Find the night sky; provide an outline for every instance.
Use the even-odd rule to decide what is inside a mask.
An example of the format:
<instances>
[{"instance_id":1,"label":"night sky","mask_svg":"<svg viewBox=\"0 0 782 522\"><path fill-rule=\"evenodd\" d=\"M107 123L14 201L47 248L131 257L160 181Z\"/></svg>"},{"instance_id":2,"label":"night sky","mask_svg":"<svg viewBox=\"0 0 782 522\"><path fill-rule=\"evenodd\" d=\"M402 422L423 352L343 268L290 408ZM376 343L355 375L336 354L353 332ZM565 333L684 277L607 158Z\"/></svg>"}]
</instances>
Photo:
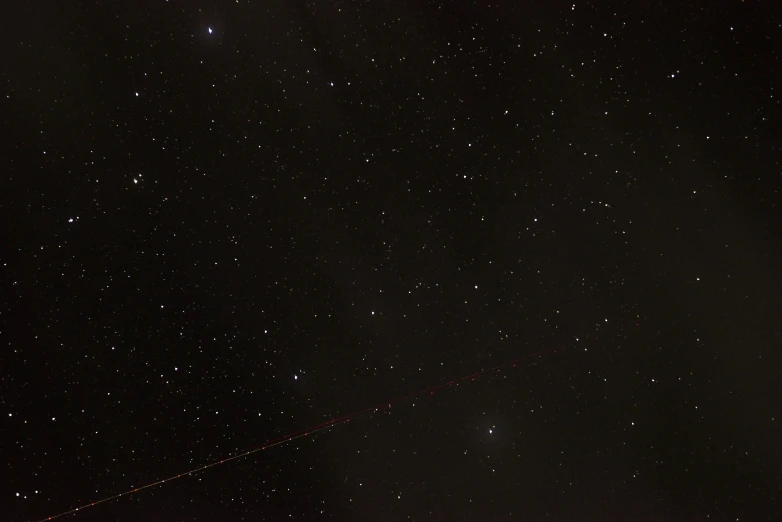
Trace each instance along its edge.
<instances>
[{"instance_id":1,"label":"night sky","mask_svg":"<svg viewBox=\"0 0 782 522\"><path fill-rule=\"evenodd\" d=\"M240 454L276 438L281 444L57 519L79 521L430 520L780 520L782 505L782 8L772 1L648 2L455 2L242 0L221 2L9 2L4 13L1 117L3 128L0 213L0 521L36 521ZM291 441L291 433L358 412L355 418Z\"/></svg>"}]
</instances>

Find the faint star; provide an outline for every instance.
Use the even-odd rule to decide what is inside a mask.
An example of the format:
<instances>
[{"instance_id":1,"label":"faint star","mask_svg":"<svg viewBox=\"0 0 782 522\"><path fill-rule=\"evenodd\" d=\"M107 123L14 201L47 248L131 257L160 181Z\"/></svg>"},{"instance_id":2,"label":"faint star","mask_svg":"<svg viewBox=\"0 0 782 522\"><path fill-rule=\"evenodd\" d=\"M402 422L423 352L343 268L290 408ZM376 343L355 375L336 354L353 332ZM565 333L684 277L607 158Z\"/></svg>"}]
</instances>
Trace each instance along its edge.
<instances>
[{"instance_id":1,"label":"faint star","mask_svg":"<svg viewBox=\"0 0 782 522\"><path fill-rule=\"evenodd\" d=\"M208 28L208 33L211 34L213 33L213 31L211 27Z\"/></svg>"}]
</instances>

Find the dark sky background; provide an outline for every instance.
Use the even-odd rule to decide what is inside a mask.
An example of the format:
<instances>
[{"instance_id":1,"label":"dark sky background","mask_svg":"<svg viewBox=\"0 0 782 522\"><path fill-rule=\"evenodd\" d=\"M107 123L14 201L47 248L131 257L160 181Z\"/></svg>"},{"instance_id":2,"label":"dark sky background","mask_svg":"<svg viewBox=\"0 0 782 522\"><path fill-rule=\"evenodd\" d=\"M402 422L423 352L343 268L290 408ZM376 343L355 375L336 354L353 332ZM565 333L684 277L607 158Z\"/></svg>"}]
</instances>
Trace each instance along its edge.
<instances>
[{"instance_id":1,"label":"dark sky background","mask_svg":"<svg viewBox=\"0 0 782 522\"><path fill-rule=\"evenodd\" d=\"M394 407L62 518L80 521L431 520L779 520L782 516L782 170L782 11L776 2L457 2L241 0L220 2L145 1L137 2L13 2L3 6L1 117L4 131L0 193L0 520L36 521L219 460L298 430L405 396ZM548 352L429 394L418 391L543 350Z\"/></svg>"}]
</instances>

